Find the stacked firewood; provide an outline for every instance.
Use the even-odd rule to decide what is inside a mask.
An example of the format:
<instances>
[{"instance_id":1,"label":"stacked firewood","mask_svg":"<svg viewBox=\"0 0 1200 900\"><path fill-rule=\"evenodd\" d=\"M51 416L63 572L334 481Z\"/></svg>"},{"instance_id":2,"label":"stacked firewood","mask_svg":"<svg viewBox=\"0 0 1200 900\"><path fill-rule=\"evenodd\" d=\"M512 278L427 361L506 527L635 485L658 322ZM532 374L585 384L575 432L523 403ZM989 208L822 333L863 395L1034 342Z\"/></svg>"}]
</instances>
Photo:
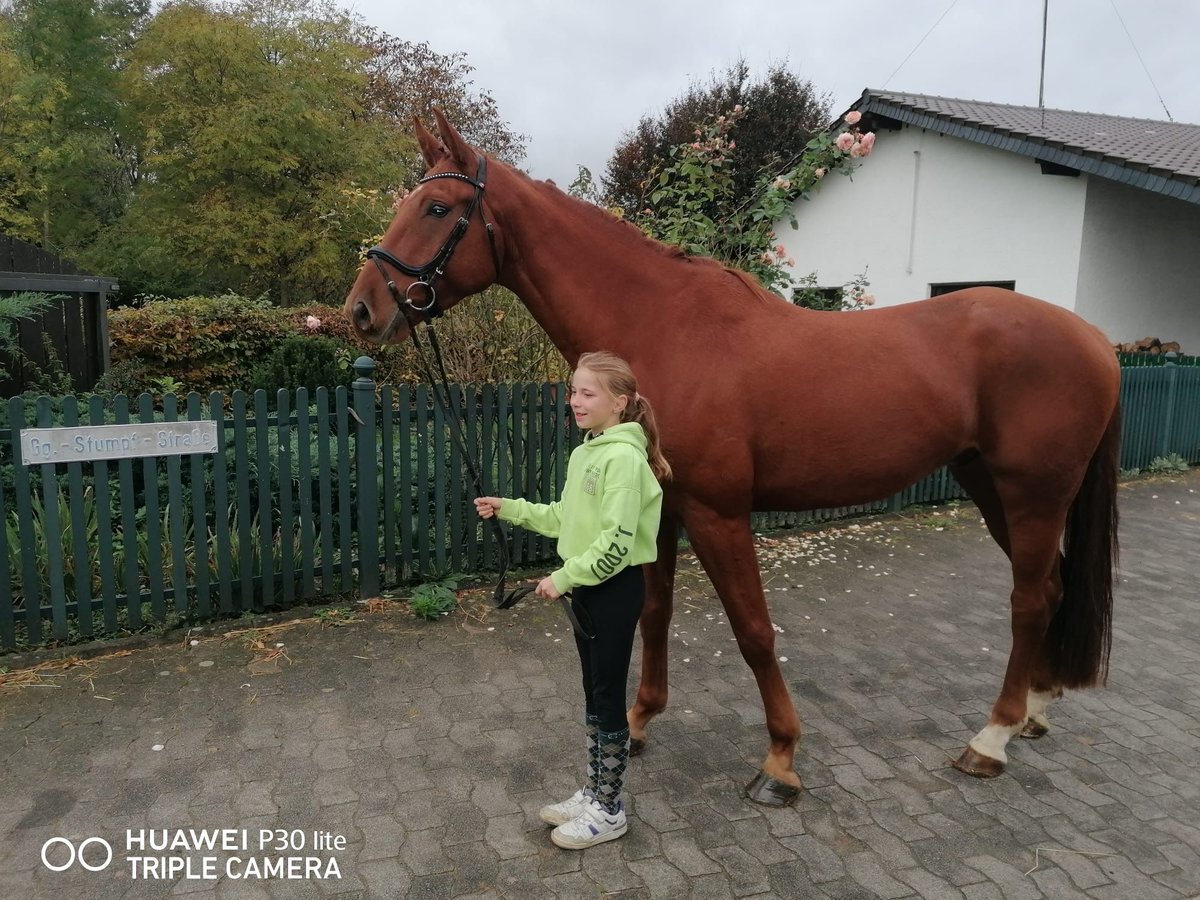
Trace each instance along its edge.
<instances>
[{"instance_id":1,"label":"stacked firewood","mask_svg":"<svg viewBox=\"0 0 1200 900\"><path fill-rule=\"evenodd\" d=\"M1158 337L1146 337L1140 341L1114 344L1114 349L1120 352L1132 352L1145 353L1149 355L1158 355L1173 352L1177 354L1181 353L1181 345L1176 341L1162 342Z\"/></svg>"}]
</instances>

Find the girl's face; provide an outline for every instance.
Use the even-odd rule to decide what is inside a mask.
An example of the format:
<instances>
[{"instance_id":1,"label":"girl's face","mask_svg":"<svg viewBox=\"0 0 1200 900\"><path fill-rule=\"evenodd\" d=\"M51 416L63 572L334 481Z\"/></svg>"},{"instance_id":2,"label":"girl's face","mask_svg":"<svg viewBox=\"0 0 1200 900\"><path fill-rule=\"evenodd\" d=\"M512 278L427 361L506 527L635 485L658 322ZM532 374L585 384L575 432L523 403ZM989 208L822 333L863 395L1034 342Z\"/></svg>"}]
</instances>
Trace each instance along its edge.
<instances>
[{"instance_id":1,"label":"girl's face","mask_svg":"<svg viewBox=\"0 0 1200 900\"><path fill-rule=\"evenodd\" d=\"M578 427L584 430L590 430L597 434L620 423L622 413L627 405L628 397L614 397L592 371L581 367L574 372L572 379L570 405Z\"/></svg>"}]
</instances>

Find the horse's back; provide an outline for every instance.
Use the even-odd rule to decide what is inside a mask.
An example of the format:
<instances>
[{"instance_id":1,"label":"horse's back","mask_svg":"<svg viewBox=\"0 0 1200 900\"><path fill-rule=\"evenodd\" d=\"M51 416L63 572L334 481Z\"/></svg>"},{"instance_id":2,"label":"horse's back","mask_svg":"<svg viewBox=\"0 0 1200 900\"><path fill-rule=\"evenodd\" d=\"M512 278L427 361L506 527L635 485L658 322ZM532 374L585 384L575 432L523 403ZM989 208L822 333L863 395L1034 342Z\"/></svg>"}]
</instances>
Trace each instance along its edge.
<instances>
[{"instance_id":1,"label":"horse's back","mask_svg":"<svg viewBox=\"0 0 1200 900\"><path fill-rule=\"evenodd\" d=\"M1104 335L1072 312L1032 297L997 288L971 288L934 298L882 309L848 313L786 312L763 345L729 373L744 373L737 406L737 430L749 433L756 507L796 508L814 500L822 504L873 499L898 490L959 455L973 450L1002 459L1044 455L1064 431L1076 434L1080 446L1098 443L1116 406L1120 368Z\"/></svg>"}]
</instances>

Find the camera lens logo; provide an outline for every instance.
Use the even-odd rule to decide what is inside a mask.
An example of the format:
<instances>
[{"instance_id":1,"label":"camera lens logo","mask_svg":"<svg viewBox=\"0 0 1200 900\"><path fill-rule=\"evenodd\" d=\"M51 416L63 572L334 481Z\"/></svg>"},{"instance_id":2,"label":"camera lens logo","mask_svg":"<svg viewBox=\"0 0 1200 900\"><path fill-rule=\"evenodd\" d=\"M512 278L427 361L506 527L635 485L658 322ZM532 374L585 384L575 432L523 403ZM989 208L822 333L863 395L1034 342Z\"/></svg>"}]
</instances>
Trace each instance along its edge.
<instances>
[{"instance_id":1,"label":"camera lens logo","mask_svg":"<svg viewBox=\"0 0 1200 900\"><path fill-rule=\"evenodd\" d=\"M76 847L72 842L62 837L52 837L44 843L41 852L41 859L46 868L54 872L62 872L72 867L77 862L85 869L92 872L102 871L110 865L113 855L112 847L105 839L98 837L87 838ZM102 846L107 855L102 863L96 864L85 857L85 851L92 845ZM61 863L62 851L52 853L58 862L51 862L51 849L59 844L66 849L66 861ZM95 858L101 851L95 851L88 855Z\"/></svg>"}]
</instances>

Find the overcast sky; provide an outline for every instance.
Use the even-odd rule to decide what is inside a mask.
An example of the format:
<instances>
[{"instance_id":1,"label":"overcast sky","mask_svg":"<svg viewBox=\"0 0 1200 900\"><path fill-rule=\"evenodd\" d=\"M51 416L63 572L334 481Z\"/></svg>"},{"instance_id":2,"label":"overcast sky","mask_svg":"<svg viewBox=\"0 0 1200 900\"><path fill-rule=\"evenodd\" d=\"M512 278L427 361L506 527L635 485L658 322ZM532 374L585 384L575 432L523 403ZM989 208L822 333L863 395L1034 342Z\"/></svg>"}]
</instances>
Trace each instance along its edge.
<instances>
[{"instance_id":1,"label":"overcast sky","mask_svg":"<svg viewBox=\"0 0 1200 900\"><path fill-rule=\"evenodd\" d=\"M780 60L832 99L835 114L847 108L866 87L1037 106L1044 0L854 0L846 3L806 0L463 0L444 2L401 0L343 0L367 22L407 41L426 41L439 53L463 52L475 70L475 85L493 95L503 118L528 138L527 168L534 177L551 178L565 188L584 164L599 178L618 139L645 114L656 115L696 77L705 81L743 55L756 75ZM1046 107L1166 120L1163 103L1176 122L1200 123L1200 0L1049 0L1044 99Z\"/></svg>"}]
</instances>

